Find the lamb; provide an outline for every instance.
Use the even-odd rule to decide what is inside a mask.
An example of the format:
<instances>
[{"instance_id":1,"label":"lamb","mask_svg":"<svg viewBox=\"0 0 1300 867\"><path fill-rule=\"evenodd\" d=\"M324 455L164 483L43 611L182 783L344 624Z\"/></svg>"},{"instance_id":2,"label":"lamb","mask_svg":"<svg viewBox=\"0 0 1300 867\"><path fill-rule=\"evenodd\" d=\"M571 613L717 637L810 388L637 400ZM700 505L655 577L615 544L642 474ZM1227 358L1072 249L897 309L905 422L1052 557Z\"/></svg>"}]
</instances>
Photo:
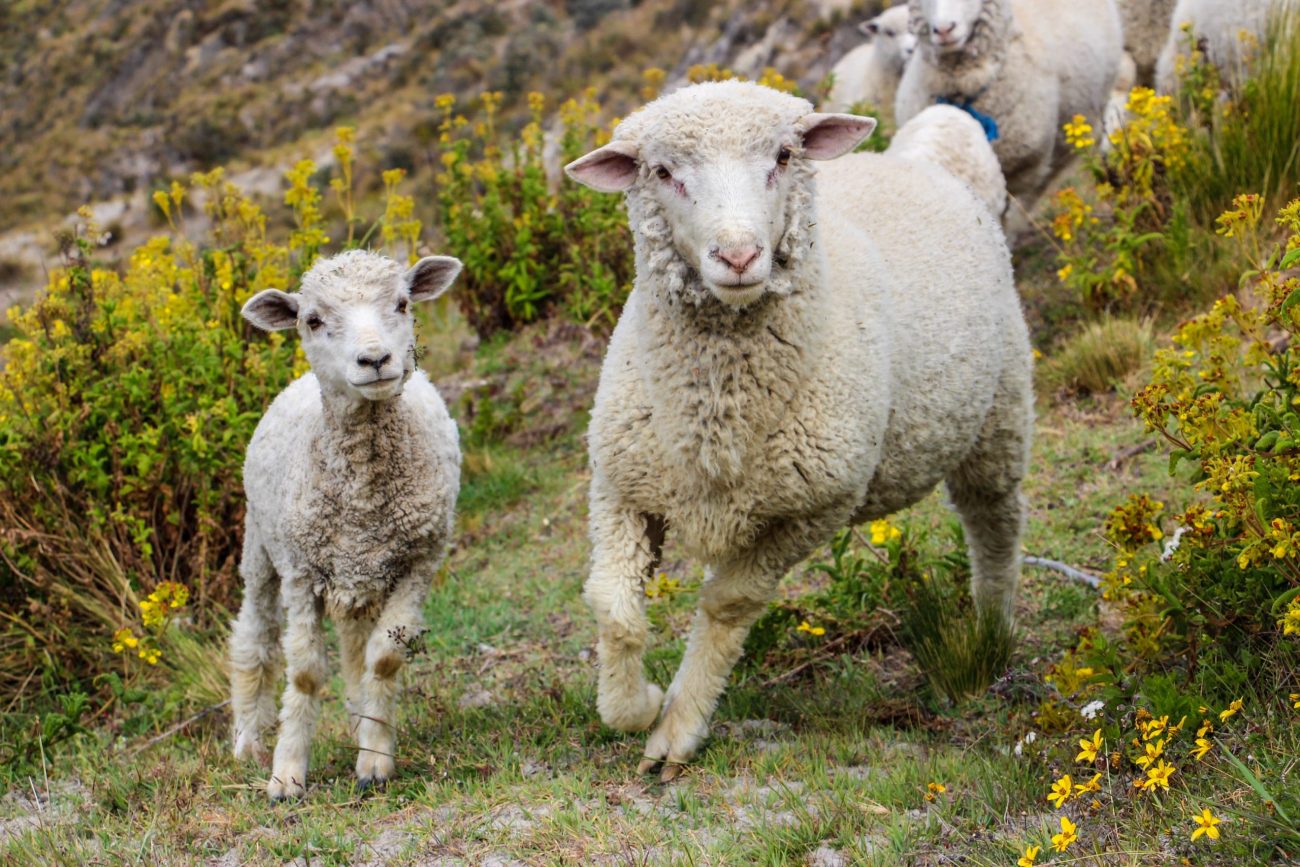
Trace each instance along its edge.
<instances>
[{"instance_id":1,"label":"lamb","mask_svg":"<svg viewBox=\"0 0 1300 867\"><path fill-rule=\"evenodd\" d=\"M1006 208L1007 196L1005 181L995 154L979 122L963 110L947 105L936 105L926 108L900 128L891 141L886 153L899 159L927 161L944 169L967 184L993 215L1000 218Z\"/></svg>"},{"instance_id":2,"label":"lamb","mask_svg":"<svg viewBox=\"0 0 1300 867\"><path fill-rule=\"evenodd\" d=\"M1153 84L1158 56L1169 32L1175 0L1117 0L1124 38L1124 47L1134 66L1133 74L1136 84L1147 87Z\"/></svg>"},{"instance_id":3,"label":"lamb","mask_svg":"<svg viewBox=\"0 0 1300 867\"><path fill-rule=\"evenodd\" d=\"M1073 152L1061 128L1078 113L1099 127L1122 55L1122 34L1114 0L909 0L913 32L919 36L918 53L905 72L896 99L896 117L901 125L935 102L957 105L982 122L1001 165L1009 193L1027 213Z\"/></svg>"},{"instance_id":4,"label":"lamb","mask_svg":"<svg viewBox=\"0 0 1300 867\"><path fill-rule=\"evenodd\" d=\"M312 370L292 383L271 404L248 445L244 472L247 506L241 571L245 595L230 640L234 754L266 762L261 736L275 719L274 690L286 659L288 676L267 792L272 801L305 794L310 746L327 677L322 617L328 613L338 630L347 703L359 749L355 772L361 787L385 782L394 773L396 676L422 630L422 604L450 540L459 481L458 433L436 389L416 366L411 304L434 299L449 287L462 267L456 258L431 255L406 270L391 259L363 251L351 251L317 262L304 277L298 294L266 289L244 304L243 317L267 332L296 327Z\"/></svg>"},{"instance_id":5,"label":"lamb","mask_svg":"<svg viewBox=\"0 0 1300 867\"><path fill-rule=\"evenodd\" d=\"M672 780L706 737L711 715L750 630L786 571L845 526L892 513L922 498L942 479L966 529L973 561L973 596L980 616L1010 618L1019 574L1019 540L1025 513L1021 493L1032 429L1031 351L1002 231L964 184L930 164L850 151L876 126L872 118L812 113L809 103L750 82L697 84L656 100L622 121L610 143L567 165L569 176L600 191L625 191L636 256L636 279L604 360L589 430L591 571L583 593L597 621L598 710L606 725L629 731L653 729L640 768ZM644 591L669 529L708 568L683 661L666 695L645 677L641 660L648 637Z\"/></svg>"},{"instance_id":6,"label":"lamb","mask_svg":"<svg viewBox=\"0 0 1300 867\"><path fill-rule=\"evenodd\" d=\"M833 82L826 103L827 111L844 111L864 102L878 109L892 112L897 88L907 62L916 47L916 39L909 29L909 18L906 4L899 4L858 25L868 41L844 55L831 70Z\"/></svg>"},{"instance_id":7,"label":"lamb","mask_svg":"<svg viewBox=\"0 0 1300 867\"><path fill-rule=\"evenodd\" d=\"M1225 85L1231 88L1241 84L1248 72L1247 65L1260 40L1265 38L1270 18L1296 8L1295 0L1178 0L1171 17L1172 26L1168 30L1156 67L1156 86L1161 93L1175 93L1179 88L1179 58L1189 52L1189 32L1203 49L1208 60L1219 68Z\"/></svg>"}]
</instances>

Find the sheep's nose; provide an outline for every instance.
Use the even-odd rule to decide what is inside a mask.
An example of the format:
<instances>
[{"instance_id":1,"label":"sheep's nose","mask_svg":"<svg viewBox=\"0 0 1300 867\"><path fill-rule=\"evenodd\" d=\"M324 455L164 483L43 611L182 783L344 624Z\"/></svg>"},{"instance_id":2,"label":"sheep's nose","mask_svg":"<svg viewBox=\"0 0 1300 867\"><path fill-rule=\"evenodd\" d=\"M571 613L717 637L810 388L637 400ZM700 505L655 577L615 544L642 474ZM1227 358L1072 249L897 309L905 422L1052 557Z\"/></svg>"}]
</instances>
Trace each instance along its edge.
<instances>
[{"instance_id":1,"label":"sheep's nose","mask_svg":"<svg viewBox=\"0 0 1300 867\"><path fill-rule=\"evenodd\" d=\"M761 248L754 245L724 249L719 249L716 254L717 258L727 263L731 270L738 274L743 274L760 254Z\"/></svg>"},{"instance_id":2,"label":"sheep's nose","mask_svg":"<svg viewBox=\"0 0 1300 867\"><path fill-rule=\"evenodd\" d=\"M937 24L932 26L932 30L935 35L939 37L948 37L955 31L957 24L954 20L941 25Z\"/></svg>"},{"instance_id":3,"label":"sheep's nose","mask_svg":"<svg viewBox=\"0 0 1300 867\"><path fill-rule=\"evenodd\" d=\"M381 370L392 358L392 353L381 350L375 350L361 354L356 357L356 363L362 367L372 367L377 371Z\"/></svg>"}]
</instances>

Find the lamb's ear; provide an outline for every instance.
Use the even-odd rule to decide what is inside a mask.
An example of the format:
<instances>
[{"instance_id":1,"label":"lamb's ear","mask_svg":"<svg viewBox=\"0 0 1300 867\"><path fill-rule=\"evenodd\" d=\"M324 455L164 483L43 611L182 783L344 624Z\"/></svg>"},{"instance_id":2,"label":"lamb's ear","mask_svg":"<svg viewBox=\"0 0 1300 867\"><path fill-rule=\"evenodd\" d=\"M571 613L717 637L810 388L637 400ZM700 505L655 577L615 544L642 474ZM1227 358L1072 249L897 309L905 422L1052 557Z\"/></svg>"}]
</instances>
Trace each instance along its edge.
<instances>
[{"instance_id":1,"label":"lamb's ear","mask_svg":"<svg viewBox=\"0 0 1300 867\"><path fill-rule=\"evenodd\" d=\"M795 127L802 132L804 155L807 159L819 160L833 159L851 151L874 131L877 121L872 118L840 113L811 113L800 119Z\"/></svg>"},{"instance_id":2,"label":"lamb's ear","mask_svg":"<svg viewBox=\"0 0 1300 867\"><path fill-rule=\"evenodd\" d=\"M621 192L631 187L637 178L637 161L640 151L634 142L623 140L616 140L583 156L567 165L564 170L575 181L602 192Z\"/></svg>"},{"instance_id":3,"label":"lamb's ear","mask_svg":"<svg viewBox=\"0 0 1300 867\"><path fill-rule=\"evenodd\" d=\"M296 296L276 289L266 289L249 299L242 308L242 316L255 327L265 331L275 331L291 328L296 325L298 313L298 300Z\"/></svg>"},{"instance_id":4,"label":"lamb's ear","mask_svg":"<svg viewBox=\"0 0 1300 867\"><path fill-rule=\"evenodd\" d=\"M873 39L879 34L880 26L877 19L872 19L858 23L859 32L869 39Z\"/></svg>"},{"instance_id":5,"label":"lamb's ear","mask_svg":"<svg viewBox=\"0 0 1300 867\"><path fill-rule=\"evenodd\" d=\"M420 260L403 274L403 284L408 289L411 301L418 302L434 299L447 290L462 270L462 264L459 259L449 256L428 256Z\"/></svg>"}]
</instances>

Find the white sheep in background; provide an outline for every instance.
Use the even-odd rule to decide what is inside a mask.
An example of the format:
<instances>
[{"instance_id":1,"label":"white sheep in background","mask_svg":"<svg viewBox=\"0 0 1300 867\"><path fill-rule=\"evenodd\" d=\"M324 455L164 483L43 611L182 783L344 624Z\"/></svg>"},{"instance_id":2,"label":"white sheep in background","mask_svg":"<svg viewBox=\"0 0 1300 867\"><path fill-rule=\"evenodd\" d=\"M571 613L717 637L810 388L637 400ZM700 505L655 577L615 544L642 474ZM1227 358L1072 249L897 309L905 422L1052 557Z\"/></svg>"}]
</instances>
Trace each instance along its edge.
<instances>
[{"instance_id":1,"label":"white sheep in background","mask_svg":"<svg viewBox=\"0 0 1300 867\"><path fill-rule=\"evenodd\" d=\"M882 111L893 112L896 91L907 61L915 50L916 38L909 30L909 16L905 3L890 8L858 26L869 41L844 55L831 70L833 83L824 108L829 111L844 111L862 102Z\"/></svg>"},{"instance_id":2,"label":"white sheep in background","mask_svg":"<svg viewBox=\"0 0 1300 867\"><path fill-rule=\"evenodd\" d=\"M1122 24L1125 50L1133 63L1133 81L1138 85L1149 87L1153 84L1158 56L1169 32L1175 0L1116 0Z\"/></svg>"},{"instance_id":3,"label":"white sheep in background","mask_svg":"<svg viewBox=\"0 0 1300 867\"><path fill-rule=\"evenodd\" d=\"M266 289L246 302L242 315L257 328L270 331L296 327L313 370L287 387L268 408L248 447L244 471L247 506L241 573L245 594L230 640L234 755L266 761L262 735L275 719L275 690L283 660L288 669L268 792L272 800L304 794L310 746L327 678L322 616L328 613L338 630L348 708L359 746L356 771L360 786L386 781L394 773L396 676L423 627L422 605L451 536L459 479L458 434L437 391L416 365L411 304L438 297L457 276L461 263L452 257L426 257L407 270L389 258L355 250L315 263L296 294Z\"/></svg>"},{"instance_id":4,"label":"white sheep in background","mask_svg":"<svg viewBox=\"0 0 1300 867\"><path fill-rule=\"evenodd\" d=\"M917 53L906 69L897 94L896 117L901 125L934 103L950 103L966 110L983 123L1001 165L1009 192L1026 214L1073 152L1061 129L1076 114L1084 116L1099 128L1122 55L1122 34L1114 0L909 0L913 31L919 38Z\"/></svg>"},{"instance_id":5,"label":"white sheep in background","mask_svg":"<svg viewBox=\"0 0 1300 867\"><path fill-rule=\"evenodd\" d=\"M1192 36L1203 48L1208 60L1220 69L1224 84L1231 88L1241 83L1248 73L1247 62L1260 49L1272 16L1295 10L1299 4L1291 0L1177 0L1156 69L1156 88L1163 93L1175 93L1179 87L1178 58L1189 53L1189 35L1183 29L1186 24Z\"/></svg>"},{"instance_id":6,"label":"white sheep in background","mask_svg":"<svg viewBox=\"0 0 1300 867\"><path fill-rule=\"evenodd\" d=\"M886 153L899 159L927 161L942 168L967 184L988 207L994 216L1000 218L1007 205L1006 185L999 163L980 123L963 110L946 104L927 107L901 127L892 139Z\"/></svg>"},{"instance_id":7,"label":"white sheep in background","mask_svg":"<svg viewBox=\"0 0 1300 867\"><path fill-rule=\"evenodd\" d=\"M845 526L884 516L921 499L942 479L966 527L973 563L972 595L982 615L1010 617L1019 571L1019 540L1025 513L1021 497L1032 428L1031 352L1002 231L965 185L936 167L864 152L815 168L812 162L846 155L874 128L874 120L841 114L814 114L806 101L747 82L722 82L691 86L647 105L620 123L611 142L567 166L570 176L601 191L625 191L636 251L637 277L603 363L590 429L592 569L584 593L598 623L598 708L605 723L630 732L658 724L648 741L642 772L667 761L662 777L672 779L707 735L709 720L748 632L786 572ZM708 567L685 657L666 695L645 678L641 659L648 637L644 590L668 531Z\"/></svg>"}]
</instances>

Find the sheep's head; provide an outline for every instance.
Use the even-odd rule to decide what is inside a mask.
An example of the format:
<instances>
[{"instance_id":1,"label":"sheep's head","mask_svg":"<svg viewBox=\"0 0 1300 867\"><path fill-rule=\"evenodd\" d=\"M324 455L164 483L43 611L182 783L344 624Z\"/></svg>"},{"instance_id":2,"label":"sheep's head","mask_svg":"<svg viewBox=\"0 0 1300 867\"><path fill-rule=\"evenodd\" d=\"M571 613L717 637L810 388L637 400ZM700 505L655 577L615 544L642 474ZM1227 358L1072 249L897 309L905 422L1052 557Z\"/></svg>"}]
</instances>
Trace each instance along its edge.
<instances>
[{"instance_id":1,"label":"sheep's head","mask_svg":"<svg viewBox=\"0 0 1300 867\"><path fill-rule=\"evenodd\" d=\"M414 333L411 304L433 299L445 291L461 270L460 260L445 256L425 257L407 270L390 258L355 249L318 262L303 276L299 292L292 294L269 288L252 297L243 307L242 316L255 326L267 332L297 327L309 363L323 388L368 400L382 400L398 396L415 368Z\"/></svg>"},{"instance_id":2,"label":"sheep's head","mask_svg":"<svg viewBox=\"0 0 1300 867\"><path fill-rule=\"evenodd\" d=\"M939 55L960 52L965 48L975 31L982 16L986 14L986 0L908 0L913 33L932 47Z\"/></svg>"},{"instance_id":3,"label":"sheep's head","mask_svg":"<svg viewBox=\"0 0 1300 867\"><path fill-rule=\"evenodd\" d=\"M647 105L619 124L612 142L567 165L566 171L573 179L603 192L627 191L635 229L642 238L651 230L646 214L662 215L672 236L664 240L714 297L732 307L743 307L762 297L775 265L787 263L808 211L812 170L807 161L835 158L853 149L876 126L873 119L843 114L815 114L807 101L752 83L729 81L689 86Z\"/></svg>"},{"instance_id":4,"label":"sheep's head","mask_svg":"<svg viewBox=\"0 0 1300 867\"><path fill-rule=\"evenodd\" d=\"M914 52L917 44L917 38L910 28L910 13L906 4L902 4L890 8L873 18L861 23L858 28L890 62L900 75L908 60Z\"/></svg>"}]
</instances>

